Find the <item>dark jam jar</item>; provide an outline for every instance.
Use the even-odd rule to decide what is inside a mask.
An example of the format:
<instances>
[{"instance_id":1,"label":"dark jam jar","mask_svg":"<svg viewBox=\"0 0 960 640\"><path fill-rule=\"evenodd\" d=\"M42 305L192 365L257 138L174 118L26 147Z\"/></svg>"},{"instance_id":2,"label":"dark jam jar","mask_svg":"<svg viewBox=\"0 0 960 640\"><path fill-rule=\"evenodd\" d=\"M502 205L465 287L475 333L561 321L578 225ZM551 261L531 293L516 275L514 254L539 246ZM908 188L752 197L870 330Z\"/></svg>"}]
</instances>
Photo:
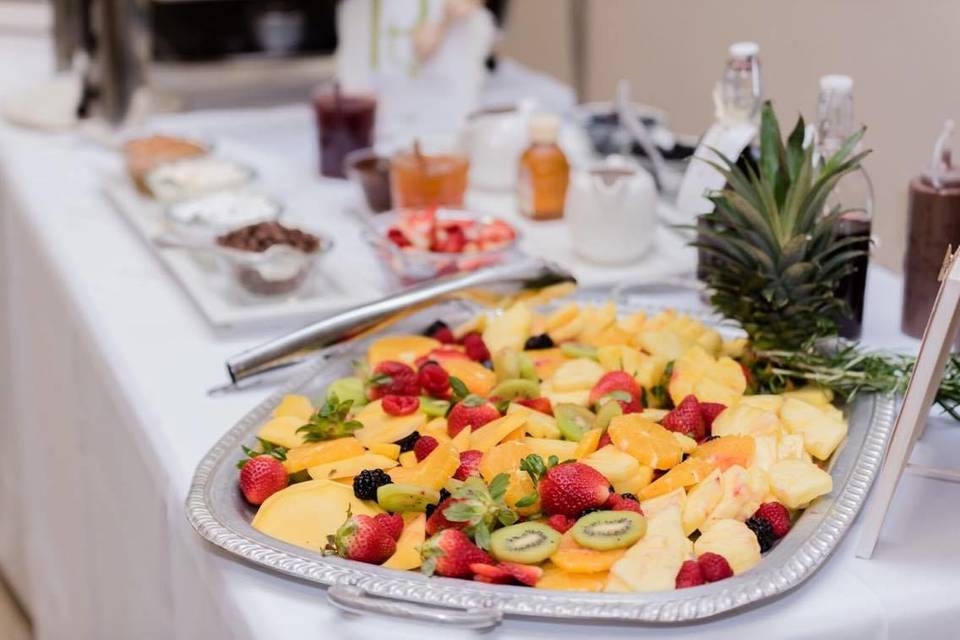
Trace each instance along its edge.
<instances>
[{"instance_id":1,"label":"dark jam jar","mask_svg":"<svg viewBox=\"0 0 960 640\"><path fill-rule=\"evenodd\" d=\"M838 222L836 238L838 242L851 238L859 239L844 250L860 250L862 254L851 260L855 270L840 280L835 296L846 303L848 313L842 314L836 319L839 336L850 339L857 339L861 336L867 274L868 269L871 232L871 219L867 213L860 211L845 212Z\"/></svg>"},{"instance_id":2,"label":"dark jam jar","mask_svg":"<svg viewBox=\"0 0 960 640\"><path fill-rule=\"evenodd\" d=\"M312 99L318 131L320 166L320 172L323 176L345 178L344 161L347 155L353 151L373 146L373 136L377 102L375 97L371 95L349 94L341 92L338 85L324 86L316 90Z\"/></svg>"}]
</instances>

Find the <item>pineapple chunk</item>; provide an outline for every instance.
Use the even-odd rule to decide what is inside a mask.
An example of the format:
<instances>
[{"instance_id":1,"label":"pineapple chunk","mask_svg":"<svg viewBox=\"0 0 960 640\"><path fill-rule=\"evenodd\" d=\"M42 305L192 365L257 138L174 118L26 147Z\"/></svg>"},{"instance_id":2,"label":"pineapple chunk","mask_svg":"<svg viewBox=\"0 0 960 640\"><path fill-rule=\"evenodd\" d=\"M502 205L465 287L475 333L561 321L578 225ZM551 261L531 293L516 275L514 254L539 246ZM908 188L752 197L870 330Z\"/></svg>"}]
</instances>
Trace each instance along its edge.
<instances>
[{"instance_id":1,"label":"pineapple chunk","mask_svg":"<svg viewBox=\"0 0 960 640\"><path fill-rule=\"evenodd\" d=\"M747 470L738 465L733 465L722 474L723 495L715 507L710 513L707 519L708 523L716 520L733 519L744 521L754 513L770 490L768 475L764 470L754 466Z\"/></svg>"},{"instance_id":2,"label":"pineapple chunk","mask_svg":"<svg viewBox=\"0 0 960 640\"><path fill-rule=\"evenodd\" d=\"M641 592L670 590L674 588L676 575L682 563L692 557L693 545L683 533L680 525L681 517L681 508L674 504L653 516L648 516L647 534L627 551L625 555L611 567L606 591L636 591Z\"/></svg>"},{"instance_id":3,"label":"pineapple chunk","mask_svg":"<svg viewBox=\"0 0 960 640\"><path fill-rule=\"evenodd\" d=\"M594 338L600 334L615 322L616 318L616 305L612 302L608 302L601 307L587 306L580 315L583 319L584 325L578 337L583 342L590 343Z\"/></svg>"},{"instance_id":4,"label":"pineapple chunk","mask_svg":"<svg viewBox=\"0 0 960 640\"><path fill-rule=\"evenodd\" d=\"M636 368L624 366L624 369L633 374L638 384L646 389L650 389L660 383L665 371L668 361L666 358L656 355L648 355L641 358L637 364Z\"/></svg>"},{"instance_id":5,"label":"pineapple chunk","mask_svg":"<svg viewBox=\"0 0 960 640\"><path fill-rule=\"evenodd\" d=\"M550 438L559 439L561 435L554 417L516 403L512 403L508 406L507 415L514 414L518 414L523 415L525 421L523 426L527 434L533 437L540 438Z\"/></svg>"},{"instance_id":6,"label":"pineapple chunk","mask_svg":"<svg viewBox=\"0 0 960 640\"><path fill-rule=\"evenodd\" d=\"M561 393L565 392L583 390L590 390L606 372L600 364L590 358L577 358L563 363L554 373L550 381L552 389Z\"/></svg>"},{"instance_id":7,"label":"pineapple chunk","mask_svg":"<svg viewBox=\"0 0 960 640\"><path fill-rule=\"evenodd\" d=\"M483 334L484 342L491 353L496 353L501 350L507 348L518 352L522 350L526 339L529 335L529 330L532 319L532 314L526 305L518 302L498 315L488 318Z\"/></svg>"},{"instance_id":8,"label":"pineapple chunk","mask_svg":"<svg viewBox=\"0 0 960 640\"><path fill-rule=\"evenodd\" d=\"M771 465L780 459L779 452L779 442L776 435L763 435L759 436L753 436L755 443L755 451L753 460L751 465L767 471Z\"/></svg>"},{"instance_id":9,"label":"pineapple chunk","mask_svg":"<svg viewBox=\"0 0 960 640\"><path fill-rule=\"evenodd\" d=\"M778 435L781 429L780 420L776 414L742 402L725 410L714 420L712 427L712 434L717 436L740 435L762 436L767 435Z\"/></svg>"},{"instance_id":10,"label":"pineapple chunk","mask_svg":"<svg viewBox=\"0 0 960 640\"><path fill-rule=\"evenodd\" d=\"M827 406L833 401L834 395L832 389L810 386L785 392L781 395L785 398L793 398L804 401L817 406Z\"/></svg>"},{"instance_id":11,"label":"pineapple chunk","mask_svg":"<svg viewBox=\"0 0 960 640\"><path fill-rule=\"evenodd\" d=\"M637 459L611 445L607 445L584 457L580 462L592 467L602 474L617 488L619 484L627 482L632 478L641 474L641 466Z\"/></svg>"},{"instance_id":12,"label":"pineapple chunk","mask_svg":"<svg viewBox=\"0 0 960 640\"><path fill-rule=\"evenodd\" d=\"M706 526L694 546L696 557L708 552L716 553L724 557L728 562L735 575L743 573L759 563L761 556L760 546L754 533L741 521L730 519L723 519Z\"/></svg>"},{"instance_id":13,"label":"pineapple chunk","mask_svg":"<svg viewBox=\"0 0 960 640\"><path fill-rule=\"evenodd\" d=\"M827 460L847 434L847 424L842 416L794 398L788 398L784 403L780 413L785 428L791 433L803 435L805 449L812 455L821 460Z\"/></svg>"},{"instance_id":14,"label":"pineapple chunk","mask_svg":"<svg viewBox=\"0 0 960 640\"><path fill-rule=\"evenodd\" d=\"M707 352L715 357L721 355L722 343L722 339L719 333L713 330L707 329L696 338L695 343L703 348Z\"/></svg>"},{"instance_id":15,"label":"pineapple chunk","mask_svg":"<svg viewBox=\"0 0 960 640\"><path fill-rule=\"evenodd\" d=\"M709 513L716 507L723 495L722 476L720 470L714 470L711 474L688 492L683 511L682 523L685 535L689 535L698 529L706 520Z\"/></svg>"},{"instance_id":16,"label":"pineapple chunk","mask_svg":"<svg viewBox=\"0 0 960 640\"><path fill-rule=\"evenodd\" d=\"M567 324L576 319L580 314L579 306L575 303L571 303L558 309L550 314L545 321L545 327L547 331L551 331Z\"/></svg>"},{"instance_id":17,"label":"pineapple chunk","mask_svg":"<svg viewBox=\"0 0 960 640\"><path fill-rule=\"evenodd\" d=\"M744 352L749 344L748 338L738 338L736 339L723 341L720 352L720 355L727 356L734 358L739 358Z\"/></svg>"},{"instance_id":18,"label":"pineapple chunk","mask_svg":"<svg viewBox=\"0 0 960 640\"><path fill-rule=\"evenodd\" d=\"M833 485L831 476L813 463L802 460L781 460L771 466L768 474L770 483L770 489L780 502L790 509L797 509L817 498L832 491Z\"/></svg>"},{"instance_id":19,"label":"pineapple chunk","mask_svg":"<svg viewBox=\"0 0 960 640\"><path fill-rule=\"evenodd\" d=\"M746 405L777 414L780 410L782 406L784 398L782 395L764 394L758 394L741 397L739 404Z\"/></svg>"},{"instance_id":20,"label":"pineapple chunk","mask_svg":"<svg viewBox=\"0 0 960 640\"><path fill-rule=\"evenodd\" d=\"M652 331L648 330L640 333L637 337L637 344L646 352L662 358L667 361L673 361L682 357L689 347L689 344L679 336L670 331L664 330L658 330Z\"/></svg>"},{"instance_id":21,"label":"pineapple chunk","mask_svg":"<svg viewBox=\"0 0 960 640\"><path fill-rule=\"evenodd\" d=\"M679 507L681 515L685 507L687 498L686 492L682 486L670 492L653 498L641 501L641 507L644 514L647 518L652 518L662 511L675 507Z\"/></svg>"},{"instance_id":22,"label":"pineapple chunk","mask_svg":"<svg viewBox=\"0 0 960 640\"><path fill-rule=\"evenodd\" d=\"M782 434L778 447L777 458L779 460L792 459L801 460L809 458L809 454L806 453L804 447L804 441L802 436L798 434L788 434Z\"/></svg>"}]
</instances>

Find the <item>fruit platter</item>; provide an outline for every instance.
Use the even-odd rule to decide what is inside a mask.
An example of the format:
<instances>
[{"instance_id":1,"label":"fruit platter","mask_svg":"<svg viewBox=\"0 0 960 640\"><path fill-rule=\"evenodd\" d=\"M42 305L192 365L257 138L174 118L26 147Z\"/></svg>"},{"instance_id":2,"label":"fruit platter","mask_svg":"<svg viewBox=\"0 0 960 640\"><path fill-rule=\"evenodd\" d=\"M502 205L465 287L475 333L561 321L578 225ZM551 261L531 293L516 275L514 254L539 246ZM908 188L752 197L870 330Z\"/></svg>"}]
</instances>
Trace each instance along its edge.
<instances>
[{"instance_id":1,"label":"fruit platter","mask_svg":"<svg viewBox=\"0 0 960 640\"><path fill-rule=\"evenodd\" d=\"M534 297L494 310L460 300L443 302L405 317L386 331L331 348L313 368L269 398L224 436L199 465L187 504L188 517L202 537L261 566L326 585L350 586L385 610L398 600L424 605L532 616L674 623L706 618L773 598L803 582L826 560L857 514L877 470L894 419L894 398L871 393L842 407L826 390L804 386L777 394L751 392L750 371L736 359L747 341L710 318L648 307L635 295L614 300L584 291L543 304Z\"/></svg>"}]
</instances>

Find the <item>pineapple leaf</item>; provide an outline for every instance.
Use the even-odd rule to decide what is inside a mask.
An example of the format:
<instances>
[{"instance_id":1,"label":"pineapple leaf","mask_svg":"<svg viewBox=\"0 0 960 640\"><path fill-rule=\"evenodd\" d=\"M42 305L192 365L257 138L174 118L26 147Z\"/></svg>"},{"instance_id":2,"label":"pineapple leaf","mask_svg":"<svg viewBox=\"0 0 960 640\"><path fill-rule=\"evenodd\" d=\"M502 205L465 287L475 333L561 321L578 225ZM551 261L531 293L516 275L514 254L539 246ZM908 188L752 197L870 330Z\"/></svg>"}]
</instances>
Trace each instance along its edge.
<instances>
[{"instance_id":1,"label":"pineapple leaf","mask_svg":"<svg viewBox=\"0 0 960 640\"><path fill-rule=\"evenodd\" d=\"M786 149L787 171L790 180L792 181L796 179L804 159L803 141L805 136L805 122L801 115L788 139Z\"/></svg>"}]
</instances>

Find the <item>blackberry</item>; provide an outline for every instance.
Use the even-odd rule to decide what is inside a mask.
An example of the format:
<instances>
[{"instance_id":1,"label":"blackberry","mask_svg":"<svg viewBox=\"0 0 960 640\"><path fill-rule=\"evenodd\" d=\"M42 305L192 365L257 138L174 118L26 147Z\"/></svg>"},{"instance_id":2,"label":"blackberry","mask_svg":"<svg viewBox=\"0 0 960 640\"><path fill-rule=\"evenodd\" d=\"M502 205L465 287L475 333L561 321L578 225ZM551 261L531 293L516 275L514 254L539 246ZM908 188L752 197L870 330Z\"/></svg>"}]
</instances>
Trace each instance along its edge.
<instances>
[{"instance_id":1,"label":"blackberry","mask_svg":"<svg viewBox=\"0 0 960 640\"><path fill-rule=\"evenodd\" d=\"M392 480L386 472L380 469L369 469L361 471L358 475L354 477L353 484L354 493L357 498L363 500L377 500L377 489L382 486L392 483Z\"/></svg>"},{"instance_id":2,"label":"blackberry","mask_svg":"<svg viewBox=\"0 0 960 640\"><path fill-rule=\"evenodd\" d=\"M433 513L439 504L441 504L447 499L451 497L450 492L443 487L440 491L440 498L436 505L432 504L428 504L426 507L425 512L426 517L429 518Z\"/></svg>"},{"instance_id":3,"label":"blackberry","mask_svg":"<svg viewBox=\"0 0 960 640\"><path fill-rule=\"evenodd\" d=\"M748 528L754 533L757 538L761 552L764 553L771 549L776 539L772 526L765 518L751 517L745 523Z\"/></svg>"},{"instance_id":4,"label":"blackberry","mask_svg":"<svg viewBox=\"0 0 960 640\"><path fill-rule=\"evenodd\" d=\"M448 343L455 342L454 334L448 325L441 320L437 320L432 323L423 331L423 335L436 339L443 343Z\"/></svg>"},{"instance_id":5,"label":"blackberry","mask_svg":"<svg viewBox=\"0 0 960 640\"><path fill-rule=\"evenodd\" d=\"M532 336L526 340L524 347L525 350L533 350L553 348L555 344L551 337L546 333L543 334Z\"/></svg>"},{"instance_id":6,"label":"blackberry","mask_svg":"<svg viewBox=\"0 0 960 640\"><path fill-rule=\"evenodd\" d=\"M639 503L640 502L636 495L631 493L621 493L621 498L625 499L632 500Z\"/></svg>"},{"instance_id":7,"label":"blackberry","mask_svg":"<svg viewBox=\"0 0 960 640\"><path fill-rule=\"evenodd\" d=\"M414 431L414 432L402 439L397 441L394 443L399 445L402 452L412 451L417 441L421 437L418 431Z\"/></svg>"},{"instance_id":8,"label":"blackberry","mask_svg":"<svg viewBox=\"0 0 960 640\"><path fill-rule=\"evenodd\" d=\"M579 514L578 519L583 517L591 513L592 513L604 510L603 509L599 507L595 507L593 508L589 508L584 510Z\"/></svg>"}]
</instances>

